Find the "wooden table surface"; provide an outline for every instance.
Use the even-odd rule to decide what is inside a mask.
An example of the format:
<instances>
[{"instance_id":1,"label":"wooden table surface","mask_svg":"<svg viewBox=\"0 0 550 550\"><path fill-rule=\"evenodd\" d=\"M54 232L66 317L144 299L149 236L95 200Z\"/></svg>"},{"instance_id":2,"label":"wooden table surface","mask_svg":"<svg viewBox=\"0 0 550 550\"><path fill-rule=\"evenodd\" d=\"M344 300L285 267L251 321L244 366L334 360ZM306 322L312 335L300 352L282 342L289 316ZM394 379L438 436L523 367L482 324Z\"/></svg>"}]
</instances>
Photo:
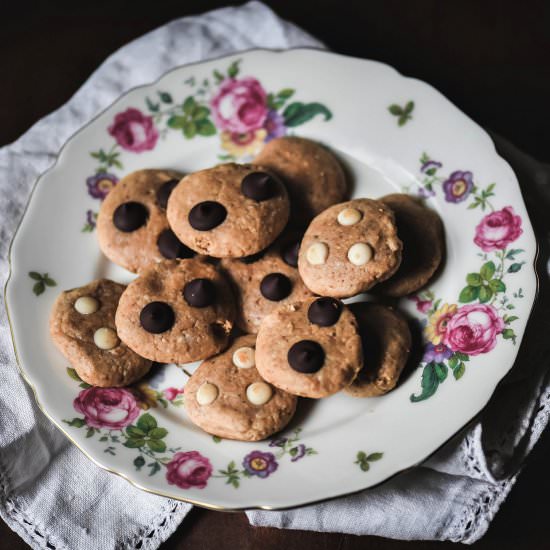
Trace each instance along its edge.
<instances>
[{"instance_id":1,"label":"wooden table surface","mask_svg":"<svg viewBox=\"0 0 550 550\"><path fill-rule=\"evenodd\" d=\"M548 105L550 97L550 1L518 2L514 0L445 2L434 0L401 1L279 0L268 3L282 16L293 21L318 37L336 52L388 62L406 75L417 77L434 85L477 122L505 136L523 150L544 161L550 162L550 121ZM0 24L0 145L13 141L38 119L65 103L106 56L129 41L174 18L202 12L225 3L208 0L184 0L157 2L96 0L84 3L52 1L16 2L2 5ZM161 549L196 548L222 550L226 548L253 549L342 549L424 550L451 547L451 543L393 541L379 538L302 532L250 527L243 513L229 514L195 509ZM547 460L550 455L550 435L547 431L531 456L518 482L482 540L473 546L477 549L509 549L536 550L550 547L547 507L540 504L550 492ZM0 549L5 550L28 548L22 540L0 521Z\"/></svg>"}]
</instances>

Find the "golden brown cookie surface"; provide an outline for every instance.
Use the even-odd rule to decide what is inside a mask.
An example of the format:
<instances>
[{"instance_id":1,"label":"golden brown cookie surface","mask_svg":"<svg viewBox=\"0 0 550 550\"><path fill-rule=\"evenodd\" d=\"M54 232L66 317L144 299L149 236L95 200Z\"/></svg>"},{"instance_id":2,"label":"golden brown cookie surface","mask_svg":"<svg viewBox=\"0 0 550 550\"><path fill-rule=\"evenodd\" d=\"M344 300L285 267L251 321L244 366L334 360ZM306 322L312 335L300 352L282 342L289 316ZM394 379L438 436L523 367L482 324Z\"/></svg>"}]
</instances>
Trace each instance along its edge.
<instances>
[{"instance_id":1,"label":"golden brown cookie surface","mask_svg":"<svg viewBox=\"0 0 550 550\"><path fill-rule=\"evenodd\" d=\"M79 288L71 289L60 294L54 304L50 318L50 332L55 345L68 360L81 379L89 384L102 387L123 386L133 383L145 375L151 367L151 361L140 357L120 340L115 330L115 313L120 297L126 286L102 278Z\"/></svg>"},{"instance_id":2,"label":"golden brown cookie surface","mask_svg":"<svg viewBox=\"0 0 550 550\"><path fill-rule=\"evenodd\" d=\"M248 441L257 441L268 437L286 426L295 412L297 398L265 382L255 367L255 336L248 335L236 339L232 346L224 353L203 362L190 378L185 387L185 407L191 421L207 432L224 438Z\"/></svg>"}]
</instances>

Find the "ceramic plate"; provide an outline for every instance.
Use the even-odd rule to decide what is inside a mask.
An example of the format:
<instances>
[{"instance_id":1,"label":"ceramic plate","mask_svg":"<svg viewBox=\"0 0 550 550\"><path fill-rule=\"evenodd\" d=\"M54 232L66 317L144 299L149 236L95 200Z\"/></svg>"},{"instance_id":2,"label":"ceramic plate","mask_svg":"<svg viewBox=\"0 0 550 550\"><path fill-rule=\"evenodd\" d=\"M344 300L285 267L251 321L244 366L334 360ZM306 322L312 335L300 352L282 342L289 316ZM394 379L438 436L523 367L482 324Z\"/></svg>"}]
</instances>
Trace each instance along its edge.
<instances>
[{"instance_id":1,"label":"ceramic plate","mask_svg":"<svg viewBox=\"0 0 550 550\"><path fill-rule=\"evenodd\" d=\"M277 52L258 50L208 62L177 68L154 83L130 91L71 138L63 148L54 166L40 177L11 248L11 271L6 297L20 367L44 412L96 464L120 475L144 490L214 508L226 509L291 507L368 488L425 459L479 412L514 361L536 293L535 261L536 243L515 175L507 163L498 156L488 135L433 88L420 81L404 77L384 64L313 50ZM272 137L297 134L326 144L339 155L353 181L355 197L376 197L399 190L423 197L445 222L448 255L440 277L427 289L399 303L422 325L426 341L423 359L391 394L378 398L356 399L340 394L318 401L304 400L289 428L275 438L258 444L212 438L191 424L182 407L187 373L173 365L157 369L150 378L128 389L97 389L82 383L50 341L48 327L49 311L58 292L103 276L127 283L133 276L108 262L99 251L94 233L96 215L103 198L124 174L144 167L160 167L189 172L229 160L249 161ZM186 365L185 371L192 372L196 365Z\"/></svg>"}]
</instances>

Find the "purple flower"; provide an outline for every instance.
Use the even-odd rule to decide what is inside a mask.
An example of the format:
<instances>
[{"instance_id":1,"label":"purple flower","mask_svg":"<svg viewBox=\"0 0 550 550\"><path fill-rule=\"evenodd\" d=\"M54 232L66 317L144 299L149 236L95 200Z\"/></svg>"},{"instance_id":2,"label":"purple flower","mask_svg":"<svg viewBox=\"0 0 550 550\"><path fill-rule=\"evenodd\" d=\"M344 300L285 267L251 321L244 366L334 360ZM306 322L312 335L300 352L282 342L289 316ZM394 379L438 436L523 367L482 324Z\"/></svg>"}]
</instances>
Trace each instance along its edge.
<instances>
[{"instance_id":1,"label":"purple flower","mask_svg":"<svg viewBox=\"0 0 550 550\"><path fill-rule=\"evenodd\" d=\"M278 468L278 464L273 453L269 452L253 451L244 457L242 466L248 474L257 476L261 478L266 478Z\"/></svg>"},{"instance_id":2,"label":"purple flower","mask_svg":"<svg viewBox=\"0 0 550 550\"><path fill-rule=\"evenodd\" d=\"M86 224L90 229L91 230L95 228L96 224L97 214L95 213L91 210L87 210L86 213Z\"/></svg>"},{"instance_id":3,"label":"purple flower","mask_svg":"<svg viewBox=\"0 0 550 550\"><path fill-rule=\"evenodd\" d=\"M295 462L302 458L306 453L306 448L304 444L300 444L296 447L294 447L290 452L292 456L294 450L295 454L294 455L291 459L291 462Z\"/></svg>"},{"instance_id":4,"label":"purple flower","mask_svg":"<svg viewBox=\"0 0 550 550\"><path fill-rule=\"evenodd\" d=\"M282 437L284 438L276 438L271 440L269 444L270 447L282 447L285 445L288 440L289 439Z\"/></svg>"},{"instance_id":5,"label":"purple flower","mask_svg":"<svg viewBox=\"0 0 550 550\"><path fill-rule=\"evenodd\" d=\"M427 160L429 161L424 162L421 167L421 172L426 173L428 173L428 175L433 175L437 169L441 168L442 167L442 163L437 161L431 160Z\"/></svg>"},{"instance_id":6,"label":"purple flower","mask_svg":"<svg viewBox=\"0 0 550 550\"><path fill-rule=\"evenodd\" d=\"M114 186L118 183L118 179L115 175L107 173L98 173L87 178L86 183L90 196L97 199L103 200Z\"/></svg>"},{"instance_id":7,"label":"purple flower","mask_svg":"<svg viewBox=\"0 0 550 550\"><path fill-rule=\"evenodd\" d=\"M281 137L286 134L286 127L284 123L284 118L281 114L274 110L270 110L268 113L263 125L263 126L267 132L267 136L265 140L266 143L275 138Z\"/></svg>"},{"instance_id":8,"label":"purple flower","mask_svg":"<svg viewBox=\"0 0 550 550\"><path fill-rule=\"evenodd\" d=\"M434 189L429 189L425 187L420 187L418 190L418 196L425 199L435 196L436 192L432 190Z\"/></svg>"},{"instance_id":9,"label":"purple flower","mask_svg":"<svg viewBox=\"0 0 550 550\"><path fill-rule=\"evenodd\" d=\"M445 195L445 200L449 202L456 203L464 201L471 192L474 186L472 172L466 171L454 171L443 184L443 188Z\"/></svg>"},{"instance_id":10,"label":"purple flower","mask_svg":"<svg viewBox=\"0 0 550 550\"><path fill-rule=\"evenodd\" d=\"M429 363L434 362L440 363L450 358L453 352L449 348L443 344L439 344L435 345L430 343L426 346L423 358L423 362Z\"/></svg>"}]
</instances>

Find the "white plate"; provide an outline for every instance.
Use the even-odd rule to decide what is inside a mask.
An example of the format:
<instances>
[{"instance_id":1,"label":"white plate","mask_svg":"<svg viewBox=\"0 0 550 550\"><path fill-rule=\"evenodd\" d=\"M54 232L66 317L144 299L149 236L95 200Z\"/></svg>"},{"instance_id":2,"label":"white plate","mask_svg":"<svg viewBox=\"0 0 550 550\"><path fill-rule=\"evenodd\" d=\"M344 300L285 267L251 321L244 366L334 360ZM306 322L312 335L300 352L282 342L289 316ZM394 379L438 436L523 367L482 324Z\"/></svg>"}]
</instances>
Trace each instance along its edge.
<instances>
[{"instance_id":1,"label":"white plate","mask_svg":"<svg viewBox=\"0 0 550 550\"><path fill-rule=\"evenodd\" d=\"M45 413L95 463L122 476L147 491L219 509L290 507L368 488L425 459L483 408L501 378L512 367L536 293L534 262L537 247L515 175L505 161L497 155L489 136L428 84L404 77L384 64L306 49L283 52L256 51L175 69L154 84L131 90L68 141L53 168L40 177L11 249L11 275L5 292L20 367ZM267 138L284 132L312 138L333 147L347 166L354 183L354 197L375 197L400 190L424 194L445 222L448 255L439 279L418 296L402 300L401 307L444 334L444 342L454 349L430 347L428 358L391 393L380 398L356 399L340 394L317 402L303 401L290 427L276 440L258 443L217 441L192 425L181 408L186 375L174 365L160 369L150 380L131 391L83 388L49 339L48 314L58 292L104 276L126 283L132 276L109 263L99 252L92 226L102 196L121 175L143 167L161 167L190 172L236 156L242 162L260 149ZM111 175L93 176L98 169Z\"/></svg>"}]
</instances>

